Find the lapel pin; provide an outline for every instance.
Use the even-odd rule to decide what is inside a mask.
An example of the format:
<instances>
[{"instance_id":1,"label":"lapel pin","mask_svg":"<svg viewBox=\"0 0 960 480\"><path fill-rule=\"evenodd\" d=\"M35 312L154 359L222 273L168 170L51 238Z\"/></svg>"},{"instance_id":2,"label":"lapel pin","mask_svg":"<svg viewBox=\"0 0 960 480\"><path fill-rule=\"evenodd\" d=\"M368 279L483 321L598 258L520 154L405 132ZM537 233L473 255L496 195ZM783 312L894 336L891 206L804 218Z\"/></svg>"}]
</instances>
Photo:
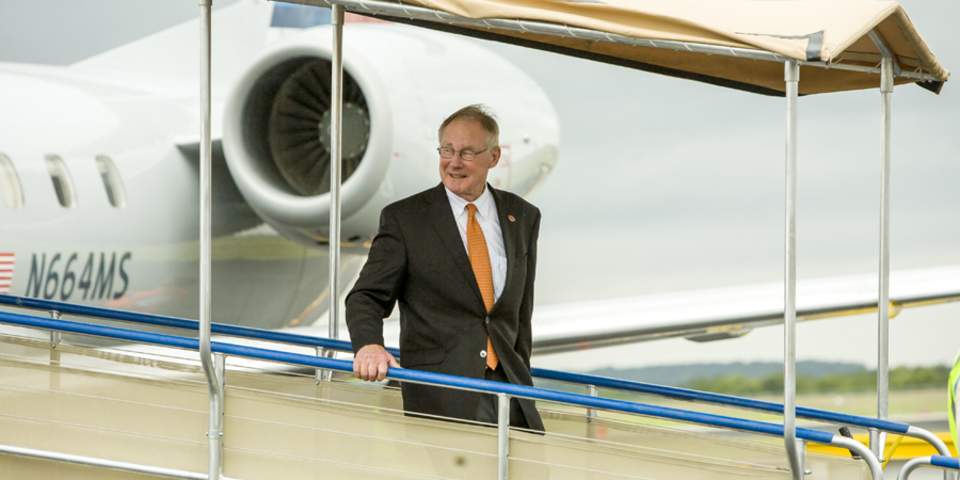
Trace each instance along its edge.
<instances>
[{"instance_id":1,"label":"lapel pin","mask_svg":"<svg viewBox=\"0 0 960 480\"><path fill-rule=\"evenodd\" d=\"M511 214L509 214L508 213L507 218L510 222L515 222L516 220L515 216Z\"/></svg>"}]
</instances>

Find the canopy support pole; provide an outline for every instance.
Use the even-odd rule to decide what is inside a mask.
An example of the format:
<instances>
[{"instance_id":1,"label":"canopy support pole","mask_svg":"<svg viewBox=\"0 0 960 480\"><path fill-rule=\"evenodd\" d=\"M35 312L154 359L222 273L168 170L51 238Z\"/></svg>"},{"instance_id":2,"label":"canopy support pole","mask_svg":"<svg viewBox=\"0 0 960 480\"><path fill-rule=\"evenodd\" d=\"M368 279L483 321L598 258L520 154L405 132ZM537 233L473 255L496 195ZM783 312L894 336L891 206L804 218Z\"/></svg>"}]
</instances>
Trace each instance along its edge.
<instances>
[{"instance_id":1,"label":"canopy support pole","mask_svg":"<svg viewBox=\"0 0 960 480\"><path fill-rule=\"evenodd\" d=\"M877 373L877 418L888 419L889 379L889 269L890 252L889 241L890 168L891 99L897 67L894 55L878 32L872 29L867 35L882 54L880 70L881 112L881 168L878 288L878 309L877 320L878 324L877 351L878 358ZM870 430L870 443L871 449L882 463L887 433Z\"/></svg>"},{"instance_id":2,"label":"canopy support pole","mask_svg":"<svg viewBox=\"0 0 960 480\"><path fill-rule=\"evenodd\" d=\"M341 202L342 102L343 67L342 62L342 42L344 10L342 5L334 4L331 12L332 28L331 85L330 174L330 210L328 243L329 241L329 285L328 334L329 338L338 339L339 321L339 287L340 268ZM323 379L329 381L332 377L332 370L324 370ZM336 352L330 348L324 352L326 357L333 358Z\"/></svg>"},{"instance_id":3,"label":"canopy support pole","mask_svg":"<svg viewBox=\"0 0 960 480\"><path fill-rule=\"evenodd\" d=\"M802 480L804 476L803 466L797 446L796 435L796 295L797 288L796 267L796 229L797 125L797 106L799 75L799 63L794 60L785 61L785 85L787 105L786 126L785 204L784 263L784 441L793 479Z\"/></svg>"},{"instance_id":4,"label":"canopy support pole","mask_svg":"<svg viewBox=\"0 0 960 480\"><path fill-rule=\"evenodd\" d=\"M890 176L891 160L890 156L891 110L891 98L893 90L892 58L884 55L881 66L881 101L882 119L880 209L879 266L878 291L878 356L877 379L877 418L888 419L889 379L889 293L890 249L889 240ZM886 439L886 432L871 432L871 448L882 462Z\"/></svg>"},{"instance_id":5,"label":"canopy support pole","mask_svg":"<svg viewBox=\"0 0 960 480\"><path fill-rule=\"evenodd\" d=\"M199 301L200 305L199 340L199 356L208 384L209 414L207 435L208 439L208 479L218 480L222 474L223 398L223 388L222 379L215 369L211 345L211 322L212 306L211 293L212 231L211 227L212 213L211 154L212 150L211 135L211 12L212 0L198 0L201 11L201 54L200 77L201 124L200 163L200 222Z\"/></svg>"}]
</instances>

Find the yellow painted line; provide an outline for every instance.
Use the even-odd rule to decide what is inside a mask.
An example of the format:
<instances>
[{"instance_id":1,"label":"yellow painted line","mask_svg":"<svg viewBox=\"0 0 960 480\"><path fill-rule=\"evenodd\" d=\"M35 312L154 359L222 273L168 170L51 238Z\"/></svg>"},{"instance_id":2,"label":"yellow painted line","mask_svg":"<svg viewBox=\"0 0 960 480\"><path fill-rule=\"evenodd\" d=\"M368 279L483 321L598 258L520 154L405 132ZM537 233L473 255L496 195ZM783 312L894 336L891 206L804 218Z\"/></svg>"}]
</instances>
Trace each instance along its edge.
<instances>
[{"instance_id":1,"label":"yellow painted line","mask_svg":"<svg viewBox=\"0 0 960 480\"><path fill-rule=\"evenodd\" d=\"M892 460L906 460L912 458L939 454L929 443L919 439L893 434L888 434L885 447L886 457ZM810 443L807 449L811 452L840 456L850 456L850 452L845 449L826 445ZM954 456L956 456L956 447L947 431L934 434L946 444ZM853 438L867 446L868 442L868 434L857 434Z\"/></svg>"}]
</instances>

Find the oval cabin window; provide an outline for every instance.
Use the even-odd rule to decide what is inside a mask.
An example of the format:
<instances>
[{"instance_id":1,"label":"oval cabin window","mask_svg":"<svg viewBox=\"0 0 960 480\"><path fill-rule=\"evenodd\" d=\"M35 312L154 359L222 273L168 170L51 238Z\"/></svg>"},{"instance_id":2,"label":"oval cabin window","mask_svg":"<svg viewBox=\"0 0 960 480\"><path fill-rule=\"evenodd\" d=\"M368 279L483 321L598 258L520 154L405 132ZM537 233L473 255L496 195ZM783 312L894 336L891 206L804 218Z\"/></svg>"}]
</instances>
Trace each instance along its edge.
<instances>
[{"instance_id":1,"label":"oval cabin window","mask_svg":"<svg viewBox=\"0 0 960 480\"><path fill-rule=\"evenodd\" d=\"M112 206L116 208L120 208L125 207L126 201L125 190L118 169L110 157L103 155L96 156L96 165L105 189L109 201Z\"/></svg>"},{"instance_id":2,"label":"oval cabin window","mask_svg":"<svg viewBox=\"0 0 960 480\"><path fill-rule=\"evenodd\" d=\"M5 155L0 152L0 201L6 208L21 208L24 204L24 197L22 188L18 174L12 161Z\"/></svg>"},{"instance_id":3,"label":"oval cabin window","mask_svg":"<svg viewBox=\"0 0 960 480\"><path fill-rule=\"evenodd\" d=\"M68 169L62 158L56 155L47 155L46 160L47 167L60 205L66 208L73 208L76 204L76 192Z\"/></svg>"}]
</instances>

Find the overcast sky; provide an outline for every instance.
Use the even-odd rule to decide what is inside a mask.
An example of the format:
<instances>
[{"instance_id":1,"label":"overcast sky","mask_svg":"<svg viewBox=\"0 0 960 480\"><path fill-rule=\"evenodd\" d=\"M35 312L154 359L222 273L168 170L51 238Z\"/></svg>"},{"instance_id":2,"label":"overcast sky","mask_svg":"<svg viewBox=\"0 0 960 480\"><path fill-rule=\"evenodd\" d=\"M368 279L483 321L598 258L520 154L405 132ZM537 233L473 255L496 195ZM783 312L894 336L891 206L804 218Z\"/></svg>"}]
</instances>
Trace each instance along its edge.
<instances>
[{"instance_id":1,"label":"overcast sky","mask_svg":"<svg viewBox=\"0 0 960 480\"><path fill-rule=\"evenodd\" d=\"M543 210L537 296L540 304L782 280L784 100L513 47L489 45L531 75L552 99L561 119L561 159L546 183L529 198ZM876 271L877 265L879 173L879 92L875 90L802 98L799 107L799 275L802 279ZM894 270L960 263L960 88L949 81L939 97L912 85L897 87L893 102L892 263ZM0 0L0 61L66 64L197 15L196 0L134 0L36 1ZM735 340L698 344L676 339L590 353L540 357L535 364L563 368L701 361L781 360L782 329L768 328ZM892 324L892 362L896 364L949 363L960 347L960 306L903 312ZM799 358L854 361L875 365L875 319L865 318L804 324L800 329ZM935 54L948 69L960 70L960 41L950 22L960 17L959 2L910 0L901 2Z\"/></svg>"}]
</instances>

